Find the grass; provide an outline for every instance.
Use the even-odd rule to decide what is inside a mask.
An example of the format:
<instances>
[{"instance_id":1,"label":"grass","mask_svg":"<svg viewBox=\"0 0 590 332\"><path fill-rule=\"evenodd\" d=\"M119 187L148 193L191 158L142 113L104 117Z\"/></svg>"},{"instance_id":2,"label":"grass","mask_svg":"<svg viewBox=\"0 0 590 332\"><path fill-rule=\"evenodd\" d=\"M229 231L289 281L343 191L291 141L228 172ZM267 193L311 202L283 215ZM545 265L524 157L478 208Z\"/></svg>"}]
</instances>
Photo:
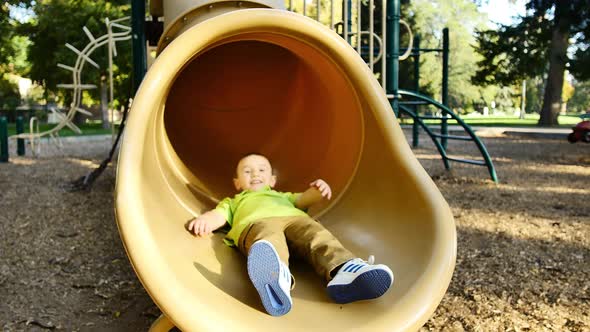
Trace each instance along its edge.
<instances>
[{"instance_id":1,"label":"grass","mask_svg":"<svg viewBox=\"0 0 590 332\"><path fill-rule=\"evenodd\" d=\"M493 116L469 115L461 116L461 119L466 123L471 126L506 127L536 127L539 120L539 114L526 114L525 119L521 119L517 116ZM558 127L569 128L581 121L580 117L576 115L561 115L557 118L559 123ZM404 124L412 124L414 120L406 118L401 122ZM431 120L424 120L428 124L439 124L441 121ZM447 124L454 125L458 123L454 120L449 120Z\"/></svg>"},{"instance_id":2,"label":"grass","mask_svg":"<svg viewBox=\"0 0 590 332\"><path fill-rule=\"evenodd\" d=\"M83 136L111 134L112 130L110 129L103 129L101 123L89 123L78 126L81 130ZM59 131L59 135L62 137L73 136L79 135L73 131L69 128L66 127ZM40 124L38 129L42 132L52 129L57 125L55 124ZM16 134L16 125L13 123L8 123L8 135L10 136ZM25 133L29 133L29 128L27 125L25 128Z\"/></svg>"},{"instance_id":3,"label":"grass","mask_svg":"<svg viewBox=\"0 0 590 332\"><path fill-rule=\"evenodd\" d=\"M525 119L520 119L516 116L496 116L466 115L461 117L469 126L500 127L536 127L539 119L539 114L527 114ZM103 129L101 123L87 123L78 127L82 130L82 136L93 135L100 135L111 134L111 129ZM560 115L558 119L559 123L559 127L566 128L570 128L580 122L581 118L576 115ZM74 136L78 135L67 127L59 131L59 135L63 137L70 136ZM8 136L16 134L16 127L14 123L8 123ZM40 124L40 131L46 131L55 127L55 124ZM403 118L401 121L402 124L412 124L413 120L409 118ZM434 120L425 120L427 124L435 125L441 122ZM454 120L449 120L447 124L454 125L458 123ZM25 126L25 132L29 132L28 126Z\"/></svg>"}]
</instances>

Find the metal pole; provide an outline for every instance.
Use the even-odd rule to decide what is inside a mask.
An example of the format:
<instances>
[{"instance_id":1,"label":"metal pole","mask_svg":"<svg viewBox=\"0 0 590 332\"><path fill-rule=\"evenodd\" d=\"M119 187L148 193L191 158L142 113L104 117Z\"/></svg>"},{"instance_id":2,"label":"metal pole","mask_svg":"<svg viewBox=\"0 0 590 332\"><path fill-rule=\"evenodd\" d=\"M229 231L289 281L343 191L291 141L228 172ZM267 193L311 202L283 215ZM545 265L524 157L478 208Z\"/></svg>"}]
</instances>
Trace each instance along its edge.
<instances>
[{"instance_id":1,"label":"metal pole","mask_svg":"<svg viewBox=\"0 0 590 332\"><path fill-rule=\"evenodd\" d=\"M421 39L419 35L416 35L413 42L414 46L414 60L413 58L414 66L414 89L416 93L419 93L420 87L420 72L419 68L420 64L420 43ZM413 135L412 145L415 149L419 144L419 125L417 120L414 120L412 131ZM414 113L418 116L419 105L414 105Z\"/></svg>"},{"instance_id":2,"label":"metal pole","mask_svg":"<svg viewBox=\"0 0 590 332\"><path fill-rule=\"evenodd\" d=\"M17 141L17 155L20 156L24 156L25 154L25 142L23 138L18 138ZM24 120L22 116L18 116L16 119L16 134L20 134L24 133Z\"/></svg>"},{"instance_id":3,"label":"metal pole","mask_svg":"<svg viewBox=\"0 0 590 332\"><path fill-rule=\"evenodd\" d=\"M382 0L382 16L381 23L382 50L380 50L386 54L382 54L381 61L381 84L385 92L386 86L386 67L387 62L386 58L387 40L387 12L386 14L387 6L387 0Z\"/></svg>"},{"instance_id":4,"label":"metal pole","mask_svg":"<svg viewBox=\"0 0 590 332\"><path fill-rule=\"evenodd\" d=\"M1 116L3 117L0 117L0 162L7 162L9 161L8 140L8 132L7 119L5 116Z\"/></svg>"},{"instance_id":5,"label":"metal pole","mask_svg":"<svg viewBox=\"0 0 590 332\"><path fill-rule=\"evenodd\" d=\"M133 84L134 92L136 92L140 85L147 70L147 57L145 33L145 16L146 8L145 0L132 0L132 35L133 57Z\"/></svg>"},{"instance_id":6,"label":"metal pole","mask_svg":"<svg viewBox=\"0 0 590 332\"><path fill-rule=\"evenodd\" d=\"M373 65L374 59L374 0L369 0L369 62L371 70L372 71L374 71L374 63Z\"/></svg>"},{"instance_id":7,"label":"metal pole","mask_svg":"<svg viewBox=\"0 0 590 332\"><path fill-rule=\"evenodd\" d=\"M387 0L387 46L386 50L387 68L387 81L386 88L387 94L393 94L392 107L397 117L399 110L399 97L398 93L399 87L399 37L400 3L400 0Z\"/></svg>"},{"instance_id":8,"label":"metal pole","mask_svg":"<svg viewBox=\"0 0 590 332\"><path fill-rule=\"evenodd\" d=\"M356 40L357 46L356 44L357 49L357 53L362 57L361 38L362 29L361 18L362 6L362 2L361 0L357 0L357 31Z\"/></svg>"},{"instance_id":9,"label":"metal pole","mask_svg":"<svg viewBox=\"0 0 590 332\"><path fill-rule=\"evenodd\" d=\"M443 50L442 79L442 104L448 107L448 98L449 60L449 29L444 27L443 32ZM447 117L444 113L441 125L441 135L448 135L448 128ZM444 136L441 140L442 145L446 150L447 146L447 140Z\"/></svg>"},{"instance_id":10,"label":"metal pole","mask_svg":"<svg viewBox=\"0 0 590 332\"><path fill-rule=\"evenodd\" d=\"M320 21L321 5L320 0L317 0L316 3L316 19L319 23Z\"/></svg>"},{"instance_id":11,"label":"metal pole","mask_svg":"<svg viewBox=\"0 0 590 332\"><path fill-rule=\"evenodd\" d=\"M352 24L350 21L351 21L351 9L350 9L352 4L350 0L344 0L343 3L343 36L346 41L350 44L349 36L349 32Z\"/></svg>"},{"instance_id":12,"label":"metal pole","mask_svg":"<svg viewBox=\"0 0 590 332\"><path fill-rule=\"evenodd\" d=\"M333 31L334 29L334 14L335 16L334 0L330 0L330 27Z\"/></svg>"}]
</instances>

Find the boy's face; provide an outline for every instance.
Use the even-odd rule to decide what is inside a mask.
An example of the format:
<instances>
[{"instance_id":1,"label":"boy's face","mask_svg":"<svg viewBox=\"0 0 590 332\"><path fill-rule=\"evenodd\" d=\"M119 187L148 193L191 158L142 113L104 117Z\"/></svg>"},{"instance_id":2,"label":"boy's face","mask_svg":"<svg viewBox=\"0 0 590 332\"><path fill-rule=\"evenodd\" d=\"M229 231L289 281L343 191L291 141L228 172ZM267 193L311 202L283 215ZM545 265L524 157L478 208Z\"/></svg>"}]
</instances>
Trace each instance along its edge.
<instances>
[{"instance_id":1,"label":"boy's face","mask_svg":"<svg viewBox=\"0 0 590 332\"><path fill-rule=\"evenodd\" d=\"M237 172L237 176L234 180L234 184L237 190L240 191L246 190L257 191L262 189L267 186L274 187L277 178L272 173L272 168L268 159L260 155L249 155L241 160L238 164L236 172Z\"/></svg>"}]
</instances>

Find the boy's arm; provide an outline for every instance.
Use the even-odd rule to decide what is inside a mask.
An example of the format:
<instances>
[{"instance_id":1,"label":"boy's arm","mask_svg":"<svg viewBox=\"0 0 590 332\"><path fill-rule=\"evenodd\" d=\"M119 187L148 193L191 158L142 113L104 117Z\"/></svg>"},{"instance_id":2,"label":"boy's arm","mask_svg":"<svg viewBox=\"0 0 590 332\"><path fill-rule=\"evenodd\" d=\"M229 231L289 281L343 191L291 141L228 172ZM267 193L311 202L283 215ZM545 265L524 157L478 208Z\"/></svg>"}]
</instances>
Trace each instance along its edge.
<instances>
[{"instance_id":1,"label":"boy's arm","mask_svg":"<svg viewBox=\"0 0 590 332\"><path fill-rule=\"evenodd\" d=\"M195 218L189 223L188 228L189 232L193 232L196 236L205 236L210 234L214 231L224 226L227 222L224 216L219 212L215 210L211 210Z\"/></svg>"},{"instance_id":2,"label":"boy's arm","mask_svg":"<svg viewBox=\"0 0 590 332\"><path fill-rule=\"evenodd\" d=\"M295 207L304 210L317 203L324 199L331 199L332 192L330 187L323 179L319 179L310 183L310 187L306 191L301 194L299 198L295 202Z\"/></svg>"}]
</instances>

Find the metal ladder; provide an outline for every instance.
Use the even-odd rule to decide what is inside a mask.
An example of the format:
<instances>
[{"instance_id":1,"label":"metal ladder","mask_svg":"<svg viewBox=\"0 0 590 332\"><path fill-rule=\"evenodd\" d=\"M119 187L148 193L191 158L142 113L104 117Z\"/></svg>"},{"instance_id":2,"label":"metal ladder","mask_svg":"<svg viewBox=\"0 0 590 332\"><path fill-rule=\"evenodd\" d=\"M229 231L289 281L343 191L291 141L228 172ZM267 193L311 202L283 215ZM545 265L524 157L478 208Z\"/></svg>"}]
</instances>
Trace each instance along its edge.
<instances>
[{"instance_id":1,"label":"metal ladder","mask_svg":"<svg viewBox=\"0 0 590 332\"><path fill-rule=\"evenodd\" d=\"M426 96L414 92L403 90L397 90L401 98L398 102L399 111L411 117L414 122L414 126L418 125L429 135L442 158L443 163L446 169L450 170L450 161L487 167L490 176L493 181L497 183L498 179L492 160L486 148L480 139L476 135L470 126L468 125L448 107ZM452 157L447 154L447 140L473 141L482 155L483 159L479 160L464 159ZM442 112L441 116L437 116L421 115L412 109L419 105L432 105ZM450 135L447 131L447 122L450 118L454 120L466 131L467 135ZM426 124L424 120L435 120L441 122L441 133L435 132ZM414 128L415 133L417 128Z\"/></svg>"}]
</instances>

